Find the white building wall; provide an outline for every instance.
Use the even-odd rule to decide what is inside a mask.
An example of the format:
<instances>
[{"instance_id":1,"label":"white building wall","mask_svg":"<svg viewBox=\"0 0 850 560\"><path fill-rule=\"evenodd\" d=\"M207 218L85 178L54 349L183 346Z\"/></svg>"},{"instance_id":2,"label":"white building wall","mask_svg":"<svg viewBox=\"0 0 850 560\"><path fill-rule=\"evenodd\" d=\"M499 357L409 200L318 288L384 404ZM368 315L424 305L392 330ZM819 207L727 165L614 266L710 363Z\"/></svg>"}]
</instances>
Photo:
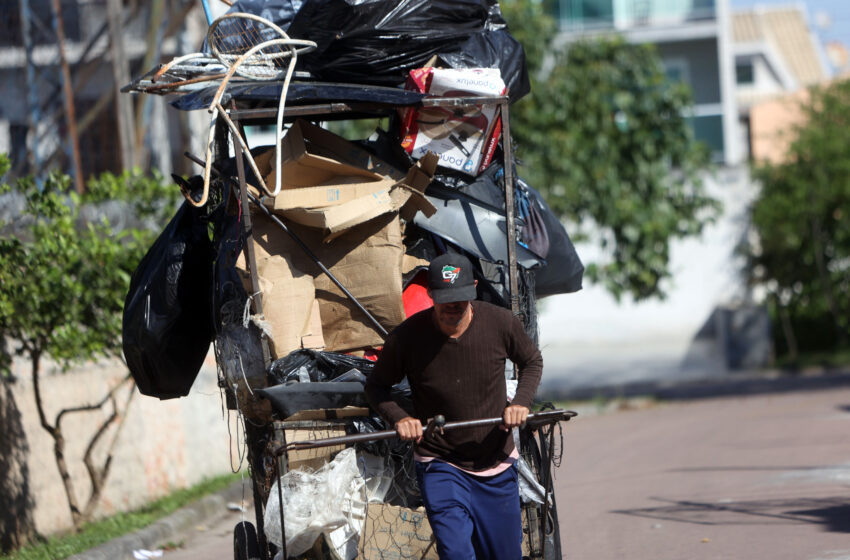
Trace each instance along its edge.
<instances>
[{"instance_id":1,"label":"white building wall","mask_svg":"<svg viewBox=\"0 0 850 560\"><path fill-rule=\"evenodd\" d=\"M665 300L656 299L637 303L625 298L620 304L601 286L585 282L585 288L578 293L545 298L540 305L540 341L545 363L543 387L563 389L621 384L637 381L701 378L727 374L726 357L718 344L695 337L717 306L733 305L746 300L746 290L740 276L741 265L734 249L747 230L747 208L756 192L745 166L734 168L723 168L706 181L707 191L725 204L722 217L699 237L676 242L672 245L670 266L673 277ZM576 247L585 263L593 262L601 257L593 243Z\"/></svg>"}]
</instances>

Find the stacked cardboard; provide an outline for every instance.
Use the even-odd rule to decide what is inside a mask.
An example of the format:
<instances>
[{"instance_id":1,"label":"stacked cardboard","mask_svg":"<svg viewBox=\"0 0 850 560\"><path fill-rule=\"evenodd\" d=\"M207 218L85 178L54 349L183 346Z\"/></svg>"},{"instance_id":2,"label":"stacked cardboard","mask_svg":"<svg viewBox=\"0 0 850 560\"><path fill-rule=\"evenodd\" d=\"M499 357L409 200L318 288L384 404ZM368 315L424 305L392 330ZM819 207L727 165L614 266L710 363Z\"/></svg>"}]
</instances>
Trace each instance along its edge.
<instances>
[{"instance_id":1,"label":"stacked cardboard","mask_svg":"<svg viewBox=\"0 0 850 560\"><path fill-rule=\"evenodd\" d=\"M263 204L282 218L289 228L378 321L388 331L405 319L402 301L402 266L404 254L399 216L409 220L419 210L430 217L436 210L423 194L433 176L437 161L436 155L428 154L403 175L356 146L329 132L303 121L297 121L287 133L282 146L281 179L282 189L279 196L263 198ZM273 358L280 358L299 348L323 348L330 351L350 351L382 344L383 338L366 316L322 271L293 239L260 210L254 209L252 215L257 274L263 299L264 314L271 334L270 347ZM272 157L258 157L258 165L268 184L274 184L276 172ZM247 274L244 259L238 266Z\"/></svg>"}]
</instances>

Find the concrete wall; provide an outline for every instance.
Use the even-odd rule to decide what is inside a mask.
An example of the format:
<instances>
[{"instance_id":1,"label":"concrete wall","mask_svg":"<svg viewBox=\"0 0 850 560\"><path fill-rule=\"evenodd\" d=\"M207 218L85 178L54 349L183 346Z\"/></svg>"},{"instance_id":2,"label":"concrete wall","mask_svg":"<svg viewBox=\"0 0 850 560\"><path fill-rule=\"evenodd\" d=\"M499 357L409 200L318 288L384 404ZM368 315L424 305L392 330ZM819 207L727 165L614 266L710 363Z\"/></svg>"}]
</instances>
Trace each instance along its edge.
<instances>
[{"instance_id":1,"label":"concrete wall","mask_svg":"<svg viewBox=\"0 0 850 560\"><path fill-rule=\"evenodd\" d=\"M111 430L99 445L99 456L103 458L103 449L112 438L117 437L109 480L96 515L100 516L137 508L176 489L188 487L206 478L231 472L231 455L236 469L239 455L235 415L231 412L229 435L227 413L223 408L217 385L214 361L209 356L189 395L185 398L165 401L143 396L135 388L122 431ZM40 426L27 362L16 362L14 370L18 379L11 387L21 416L29 452L27 457L29 486L34 505L33 519L38 533L47 534L71 527L71 516L53 455L53 441ZM86 365L63 374L54 366L46 365L42 386L48 420L52 423L61 409L100 401L111 387L127 373L119 361L105 361ZM66 415L62 425L67 441L67 460L82 507L89 492L89 481L82 459L85 447L98 423L106 414L101 411ZM121 391L121 402L128 392Z\"/></svg>"}]
</instances>

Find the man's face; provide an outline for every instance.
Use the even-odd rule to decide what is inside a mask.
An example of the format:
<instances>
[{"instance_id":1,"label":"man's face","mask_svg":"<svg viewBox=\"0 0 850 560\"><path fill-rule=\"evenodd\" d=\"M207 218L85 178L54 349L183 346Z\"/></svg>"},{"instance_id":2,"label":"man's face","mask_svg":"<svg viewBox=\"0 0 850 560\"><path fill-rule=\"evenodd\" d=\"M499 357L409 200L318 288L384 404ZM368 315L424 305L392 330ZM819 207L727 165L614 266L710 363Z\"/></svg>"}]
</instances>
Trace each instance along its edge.
<instances>
[{"instance_id":1,"label":"man's face","mask_svg":"<svg viewBox=\"0 0 850 560\"><path fill-rule=\"evenodd\" d=\"M452 330L460 324L468 310L470 305L470 301L458 301L460 302L442 303L434 303L434 311L437 322L441 327L445 327Z\"/></svg>"}]
</instances>

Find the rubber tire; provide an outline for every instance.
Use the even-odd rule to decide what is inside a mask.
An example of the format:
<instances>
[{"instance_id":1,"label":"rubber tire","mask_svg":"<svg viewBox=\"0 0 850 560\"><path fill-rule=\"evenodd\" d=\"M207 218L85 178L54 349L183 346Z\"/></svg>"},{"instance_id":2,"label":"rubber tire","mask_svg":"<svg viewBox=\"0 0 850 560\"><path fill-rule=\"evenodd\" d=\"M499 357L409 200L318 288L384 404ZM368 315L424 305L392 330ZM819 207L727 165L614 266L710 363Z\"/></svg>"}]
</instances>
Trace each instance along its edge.
<instances>
[{"instance_id":1,"label":"rubber tire","mask_svg":"<svg viewBox=\"0 0 850 560\"><path fill-rule=\"evenodd\" d=\"M553 491L552 498L552 504L549 508L546 521L539 518L543 508L538 506L537 511L538 517L535 523L536 527L528 527L529 531L535 531L535 537L528 538L541 538L545 541L544 550L544 560L560 560L562 556L562 548L560 538L560 533L557 515L557 505ZM548 453L548 441L543 437L544 449L542 453L536 438L529 434L523 434L527 437L521 437L523 452L530 461L530 467L542 485L542 465L549 460ZM536 555L531 558L541 558Z\"/></svg>"},{"instance_id":2,"label":"rubber tire","mask_svg":"<svg viewBox=\"0 0 850 560\"><path fill-rule=\"evenodd\" d=\"M552 504L548 511L548 517L544 531L544 538L546 541L545 560L562 560L562 549L560 537L560 531L557 512L557 504L554 489L554 484L550 483L553 487L552 497ZM551 461L552 458L548 456L548 442L546 438L542 438L543 448L539 450L541 453L541 465ZM554 470L554 465L550 464L550 468Z\"/></svg>"},{"instance_id":3,"label":"rubber tire","mask_svg":"<svg viewBox=\"0 0 850 560\"><path fill-rule=\"evenodd\" d=\"M243 520L234 527L234 560L261 560L260 548L258 541L256 529L252 523Z\"/></svg>"}]
</instances>

